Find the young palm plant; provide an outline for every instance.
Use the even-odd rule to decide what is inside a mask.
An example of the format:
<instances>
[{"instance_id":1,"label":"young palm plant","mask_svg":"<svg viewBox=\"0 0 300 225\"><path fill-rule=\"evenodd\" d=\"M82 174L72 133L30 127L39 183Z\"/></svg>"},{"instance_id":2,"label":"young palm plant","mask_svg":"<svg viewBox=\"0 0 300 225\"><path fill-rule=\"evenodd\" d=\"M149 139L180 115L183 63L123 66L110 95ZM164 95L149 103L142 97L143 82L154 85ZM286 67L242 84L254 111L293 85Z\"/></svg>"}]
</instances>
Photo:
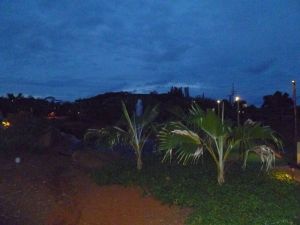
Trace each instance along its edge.
<instances>
[{"instance_id":1,"label":"young palm plant","mask_svg":"<svg viewBox=\"0 0 300 225\"><path fill-rule=\"evenodd\" d=\"M134 152L136 157L136 161L137 169L141 170L143 165L142 156L142 152L145 144L149 137L151 133L151 124L154 120L158 114L158 105L152 108L148 108L140 115L136 115L134 112L132 116L129 115L128 111L124 102L122 102L122 109L124 118L123 123L119 126L115 126L111 128L106 128L105 131L102 128L101 132L96 133L101 140L108 140L110 147L112 147L120 143L123 144L128 145L132 148Z\"/></svg>"},{"instance_id":2,"label":"young palm plant","mask_svg":"<svg viewBox=\"0 0 300 225\"><path fill-rule=\"evenodd\" d=\"M248 137L247 138L238 132L237 128L233 127L228 123L223 121L212 111L203 112L198 105L194 104L189 111L188 115L183 118L182 122L169 122L159 133L159 149L165 153L163 160L164 161L169 158L171 160L174 155L176 156L178 161L184 164L186 164L192 161L197 161L203 153L203 151L208 151L216 166L217 170L217 181L221 186L225 181L225 164L227 159L232 150L237 149L242 141L250 145L259 139L268 139L274 137L271 135L260 136L258 131L254 134L250 132L247 133ZM258 127L255 129L263 129L262 127Z\"/></svg>"},{"instance_id":3,"label":"young palm plant","mask_svg":"<svg viewBox=\"0 0 300 225\"><path fill-rule=\"evenodd\" d=\"M268 172L272 167L275 163L275 153L271 146L278 148L278 149L282 149L282 140L278 137L277 133L267 126L263 126L259 123L255 122L250 123L246 122L243 126L236 127L234 130L234 135L241 139L240 148L243 153L243 167L245 170L249 152L255 152L261 158L262 164L262 169L264 162L266 165L265 170Z\"/></svg>"},{"instance_id":4,"label":"young palm plant","mask_svg":"<svg viewBox=\"0 0 300 225\"><path fill-rule=\"evenodd\" d=\"M121 137L122 142L131 146L136 156L137 164L137 170L141 170L143 165L142 158L142 152L145 144L149 137L151 133L151 124L158 115L158 106L151 108L147 108L142 115L138 116L134 114L130 118L128 111L123 101L122 104L123 113L126 123L125 128L117 127L113 127L117 130Z\"/></svg>"}]
</instances>

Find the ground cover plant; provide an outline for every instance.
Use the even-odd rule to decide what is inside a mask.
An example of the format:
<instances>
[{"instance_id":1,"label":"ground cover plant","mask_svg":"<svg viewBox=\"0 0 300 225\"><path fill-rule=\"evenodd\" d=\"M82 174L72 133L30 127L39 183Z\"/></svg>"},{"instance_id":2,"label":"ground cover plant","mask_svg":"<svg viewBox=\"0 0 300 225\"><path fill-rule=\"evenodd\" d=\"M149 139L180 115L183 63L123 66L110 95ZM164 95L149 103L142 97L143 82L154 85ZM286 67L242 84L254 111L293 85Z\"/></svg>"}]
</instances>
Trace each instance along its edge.
<instances>
[{"instance_id":1,"label":"ground cover plant","mask_svg":"<svg viewBox=\"0 0 300 225\"><path fill-rule=\"evenodd\" d=\"M221 186L217 185L215 180L216 172L214 168L214 164L210 158L205 156L204 160L196 165L181 166L175 163L169 164L161 164L157 157L148 158L142 171L137 171L134 167L134 161L122 160L117 164L110 165L92 175L98 184L105 185L110 184L133 185L138 185L143 188L145 194L149 194L153 195L165 203L178 205L193 208L193 213L187 218L186 225L259 225L266 224L293 225L300 224L299 210L300 208L300 187L298 183L293 182L291 177L282 172L277 172L273 171L268 174L260 172L260 164L258 156L252 155L246 171L242 170L240 164L230 160L227 165L227 182Z\"/></svg>"}]
</instances>

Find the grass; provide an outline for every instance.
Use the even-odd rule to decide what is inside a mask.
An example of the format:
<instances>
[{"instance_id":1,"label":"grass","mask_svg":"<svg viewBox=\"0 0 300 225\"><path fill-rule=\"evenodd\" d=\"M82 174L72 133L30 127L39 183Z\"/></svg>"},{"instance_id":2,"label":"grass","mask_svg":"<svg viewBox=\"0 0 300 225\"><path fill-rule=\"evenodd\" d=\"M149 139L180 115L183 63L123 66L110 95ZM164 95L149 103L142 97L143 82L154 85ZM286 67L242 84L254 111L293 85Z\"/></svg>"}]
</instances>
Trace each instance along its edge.
<instances>
[{"instance_id":1,"label":"grass","mask_svg":"<svg viewBox=\"0 0 300 225\"><path fill-rule=\"evenodd\" d=\"M300 188L299 184L295 183L287 176L277 171L267 175L259 171L259 166L254 163L249 163L246 171L242 171L239 164L232 163L226 174L226 183L221 187L217 184L215 168L208 160L198 164L184 167L175 164L171 165L165 164L161 164L158 159L152 158L148 158L145 162L145 166L141 172L136 171L134 162L121 161L116 165L111 165L100 171L96 172L93 176L97 183L103 185L111 184L132 185L137 185L142 187L146 194L152 194L163 202L169 204L174 204L185 207L190 207L194 209L193 213L186 219L186 225L276 225L296 225L300 224Z\"/></svg>"}]
</instances>

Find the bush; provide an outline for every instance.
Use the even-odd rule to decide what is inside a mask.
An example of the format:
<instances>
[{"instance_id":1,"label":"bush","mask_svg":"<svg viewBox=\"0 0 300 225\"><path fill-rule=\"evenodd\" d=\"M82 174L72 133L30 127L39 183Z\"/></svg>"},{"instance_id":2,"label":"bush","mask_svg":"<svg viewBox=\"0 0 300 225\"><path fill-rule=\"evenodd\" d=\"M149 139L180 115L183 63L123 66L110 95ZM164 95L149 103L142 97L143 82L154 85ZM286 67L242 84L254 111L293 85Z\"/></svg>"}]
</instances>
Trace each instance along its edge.
<instances>
[{"instance_id":1,"label":"bush","mask_svg":"<svg viewBox=\"0 0 300 225\"><path fill-rule=\"evenodd\" d=\"M46 130L48 126L48 122L44 119L35 117L28 113L19 113L14 115L10 115L7 119L10 123L12 125L6 128L1 127L0 132L0 151L8 153L12 151L38 151L39 149L38 144L37 146L37 141L40 135Z\"/></svg>"}]
</instances>

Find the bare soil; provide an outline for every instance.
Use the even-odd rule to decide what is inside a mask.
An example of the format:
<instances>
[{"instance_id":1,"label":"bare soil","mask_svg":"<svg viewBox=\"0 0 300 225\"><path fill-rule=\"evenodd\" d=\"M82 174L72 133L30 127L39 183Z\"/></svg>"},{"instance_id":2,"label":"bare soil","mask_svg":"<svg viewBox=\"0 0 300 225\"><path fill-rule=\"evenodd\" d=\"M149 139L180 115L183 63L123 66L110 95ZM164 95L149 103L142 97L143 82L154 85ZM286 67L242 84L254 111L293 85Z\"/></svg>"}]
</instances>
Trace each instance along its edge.
<instances>
[{"instance_id":1,"label":"bare soil","mask_svg":"<svg viewBox=\"0 0 300 225\"><path fill-rule=\"evenodd\" d=\"M137 187L107 186L98 186L90 179L87 173L74 164L71 157L54 154L44 154L40 155L26 154L21 154L21 164L14 163L14 157L0 157L0 225L182 225L187 216L191 211L190 209L184 209L174 206L163 205L156 199L150 196L143 196L141 190Z\"/></svg>"}]
</instances>

